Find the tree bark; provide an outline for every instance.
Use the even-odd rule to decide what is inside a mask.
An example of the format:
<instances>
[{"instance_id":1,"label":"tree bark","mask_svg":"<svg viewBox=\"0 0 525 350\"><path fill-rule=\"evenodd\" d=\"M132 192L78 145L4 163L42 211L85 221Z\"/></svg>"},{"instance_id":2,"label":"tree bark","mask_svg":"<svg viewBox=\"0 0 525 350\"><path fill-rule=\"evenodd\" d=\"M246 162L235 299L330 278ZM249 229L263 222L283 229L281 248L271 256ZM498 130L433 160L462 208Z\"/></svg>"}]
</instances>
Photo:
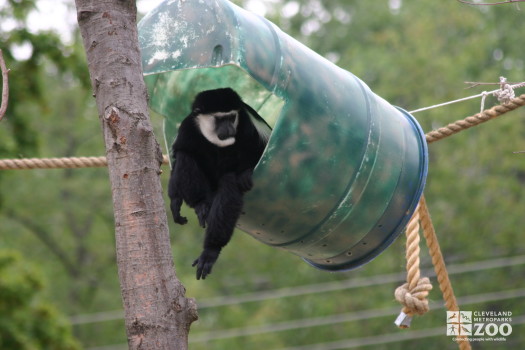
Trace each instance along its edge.
<instances>
[{"instance_id":1,"label":"tree bark","mask_svg":"<svg viewBox=\"0 0 525 350\"><path fill-rule=\"evenodd\" d=\"M187 342L190 325L197 317L195 300L185 298L185 289L176 277L171 251L167 221L160 180L162 153L153 133L147 106L147 93L143 79L136 23L136 3L131 0L108 0L104 1L76 0L77 17L87 57L91 80L104 135L114 208L117 260L125 317L129 349L187 349Z\"/></svg>"}]
</instances>

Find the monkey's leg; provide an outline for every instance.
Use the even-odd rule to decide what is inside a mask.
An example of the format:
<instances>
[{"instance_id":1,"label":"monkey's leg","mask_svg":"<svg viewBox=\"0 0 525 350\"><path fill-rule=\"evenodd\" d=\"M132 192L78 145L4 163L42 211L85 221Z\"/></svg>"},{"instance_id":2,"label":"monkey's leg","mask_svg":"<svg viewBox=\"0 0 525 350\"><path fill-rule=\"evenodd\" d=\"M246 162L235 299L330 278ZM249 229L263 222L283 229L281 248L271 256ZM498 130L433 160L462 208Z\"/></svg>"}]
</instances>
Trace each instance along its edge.
<instances>
[{"instance_id":1,"label":"monkey's leg","mask_svg":"<svg viewBox=\"0 0 525 350\"><path fill-rule=\"evenodd\" d=\"M197 266L197 279L205 279L207 275L211 273L212 268L218 257L221 250L230 240L234 230L237 221L241 214L243 203L243 196L238 184L237 178L234 173L228 173L219 182L219 186L210 209L207 220L208 225L204 242L204 249L199 258L195 260L192 266Z\"/></svg>"},{"instance_id":2,"label":"monkey's leg","mask_svg":"<svg viewBox=\"0 0 525 350\"><path fill-rule=\"evenodd\" d=\"M202 172L193 158L188 154L178 151L175 156L176 160L170 178L168 190L168 194L171 200L171 208L175 223L186 224L187 218L180 216L180 209L183 199L190 207L194 208L199 220L200 226L205 227L205 221L208 214L211 203L209 196L211 192L211 188L206 177Z\"/></svg>"}]
</instances>

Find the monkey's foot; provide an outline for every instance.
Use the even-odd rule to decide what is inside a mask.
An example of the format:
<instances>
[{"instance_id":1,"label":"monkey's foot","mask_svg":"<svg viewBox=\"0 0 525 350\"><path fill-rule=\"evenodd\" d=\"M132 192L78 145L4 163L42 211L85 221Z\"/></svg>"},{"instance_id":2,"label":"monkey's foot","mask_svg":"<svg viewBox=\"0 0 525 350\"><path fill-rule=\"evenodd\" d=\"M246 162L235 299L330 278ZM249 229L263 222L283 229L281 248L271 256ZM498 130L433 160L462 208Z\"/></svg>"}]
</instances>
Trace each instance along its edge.
<instances>
[{"instance_id":1,"label":"monkey's foot","mask_svg":"<svg viewBox=\"0 0 525 350\"><path fill-rule=\"evenodd\" d=\"M220 252L220 248L218 250L206 248L197 259L193 262L192 267L197 266L196 276L197 280L203 279L204 280L211 272L214 264L218 258Z\"/></svg>"}]
</instances>

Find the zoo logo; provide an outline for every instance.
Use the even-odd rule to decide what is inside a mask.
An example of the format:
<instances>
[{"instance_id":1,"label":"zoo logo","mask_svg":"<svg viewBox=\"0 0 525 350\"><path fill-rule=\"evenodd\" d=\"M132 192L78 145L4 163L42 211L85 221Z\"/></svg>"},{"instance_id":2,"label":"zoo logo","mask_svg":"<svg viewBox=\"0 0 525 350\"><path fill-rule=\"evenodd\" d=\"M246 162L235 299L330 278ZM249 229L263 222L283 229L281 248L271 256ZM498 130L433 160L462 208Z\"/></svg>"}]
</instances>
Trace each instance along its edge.
<instances>
[{"instance_id":1,"label":"zoo logo","mask_svg":"<svg viewBox=\"0 0 525 350\"><path fill-rule=\"evenodd\" d=\"M476 321L487 321L483 318L477 318L473 320L473 311L447 311L447 336L453 336L457 337L466 336L488 336L492 337L497 335L506 336L510 335L512 332L512 326L508 323L502 323L498 324L494 323L479 323Z\"/></svg>"},{"instance_id":2,"label":"zoo logo","mask_svg":"<svg viewBox=\"0 0 525 350\"><path fill-rule=\"evenodd\" d=\"M472 311L447 311L447 336L461 336L472 335Z\"/></svg>"}]
</instances>

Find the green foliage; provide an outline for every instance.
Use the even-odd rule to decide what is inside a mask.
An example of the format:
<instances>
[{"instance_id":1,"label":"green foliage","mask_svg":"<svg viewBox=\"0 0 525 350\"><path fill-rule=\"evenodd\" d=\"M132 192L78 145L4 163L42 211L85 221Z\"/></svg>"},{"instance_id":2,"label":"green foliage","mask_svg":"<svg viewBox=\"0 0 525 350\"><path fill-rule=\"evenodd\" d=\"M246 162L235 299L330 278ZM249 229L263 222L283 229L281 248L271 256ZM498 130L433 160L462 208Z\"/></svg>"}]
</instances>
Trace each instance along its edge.
<instances>
[{"instance_id":1,"label":"green foliage","mask_svg":"<svg viewBox=\"0 0 525 350\"><path fill-rule=\"evenodd\" d=\"M62 350L71 350L80 349L79 345L72 335L70 327L64 317L52 306L42 301L40 296L43 288L43 283L36 270L22 260L19 254L7 251L0 251L0 348L4 349L31 350L45 349Z\"/></svg>"},{"instance_id":2,"label":"green foliage","mask_svg":"<svg viewBox=\"0 0 525 350\"><path fill-rule=\"evenodd\" d=\"M0 145L0 156L5 157L14 155L35 156L38 150L38 133L32 124L32 120L48 110L50 102L42 97L47 87L45 70L53 69L62 75L79 81L86 88L89 83L84 54L81 47L75 48L62 42L58 34L53 32L40 32L34 33L28 26L26 18L30 11L35 9L35 0L9 0L8 5L0 11L0 22L8 19L14 22L12 30L0 32L0 40L7 67L11 70L10 74L11 78L9 82L10 104L0 130L0 137L3 141ZM27 60L17 61L12 52L20 45L25 45L32 53ZM23 104L18 101L28 102ZM32 108L27 108L29 103Z\"/></svg>"}]
</instances>

